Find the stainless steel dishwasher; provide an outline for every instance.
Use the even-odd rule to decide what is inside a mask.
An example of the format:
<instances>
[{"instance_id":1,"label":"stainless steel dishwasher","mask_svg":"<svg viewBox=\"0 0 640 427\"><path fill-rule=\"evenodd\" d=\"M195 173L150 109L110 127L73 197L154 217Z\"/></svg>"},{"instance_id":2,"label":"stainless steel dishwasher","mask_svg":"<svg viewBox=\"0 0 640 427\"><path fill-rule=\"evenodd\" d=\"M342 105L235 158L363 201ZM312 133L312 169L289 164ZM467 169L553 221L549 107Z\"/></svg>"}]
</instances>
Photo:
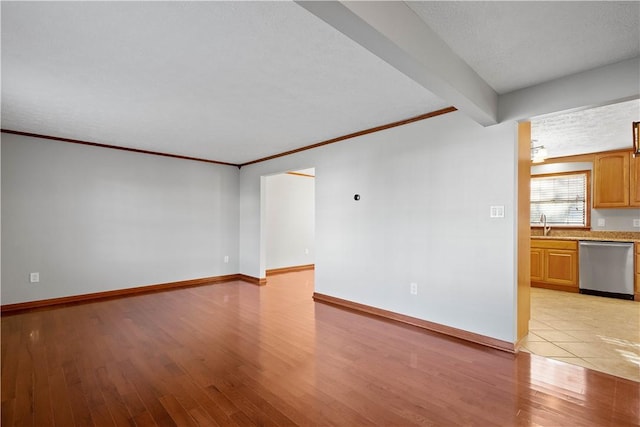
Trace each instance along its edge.
<instances>
[{"instance_id":1,"label":"stainless steel dishwasher","mask_svg":"<svg viewBox=\"0 0 640 427\"><path fill-rule=\"evenodd\" d=\"M579 241L579 287L580 293L634 300L633 261L633 243L601 241Z\"/></svg>"}]
</instances>

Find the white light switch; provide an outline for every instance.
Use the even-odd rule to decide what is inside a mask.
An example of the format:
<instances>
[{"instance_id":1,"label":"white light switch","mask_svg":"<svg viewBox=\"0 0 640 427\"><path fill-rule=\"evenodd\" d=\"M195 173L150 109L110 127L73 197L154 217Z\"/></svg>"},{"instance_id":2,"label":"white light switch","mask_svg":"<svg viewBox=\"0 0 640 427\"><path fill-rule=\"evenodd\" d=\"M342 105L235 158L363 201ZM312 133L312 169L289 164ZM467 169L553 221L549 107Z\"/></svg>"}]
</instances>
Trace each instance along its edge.
<instances>
[{"instance_id":1,"label":"white light switch","mask_svg":"<svg viewBox=\"0 0 640 427\"><path fill-rule=\"evenodd\" d=\"M498 205L494 206L490 206L490 218L504 218L505 213L504 210L504 205Z\"/></svg>"},{"instance_id":2,"label":"white light switch","mask_svg":"<svg viewBox=\"0 0 640 427\"><path fill-rule=\"evenodd\" d=\"M640 227L640 219L633 219L633 227Z\"/></svg>"},{"instance_id":3,"label":"white light switch","mask_svg":"<svg viewBox=\"0 0 640 427\"><path fill-rule=\"evenodd\" d=\"M39 273L37 272L32 272L34 273L30 273L29 277L30 283L38 283L39 281Z\"/></svg>"},{"instance_id":4,"label":"white light switch","mask_svg":"<svg viewBox=\"0 0 640 427\"><path fill-rule=\"evenodd\" d=\"M604 218L599 218L597 222L598 227L604 227L606 222Z\"/></svg>"}]
</instances>

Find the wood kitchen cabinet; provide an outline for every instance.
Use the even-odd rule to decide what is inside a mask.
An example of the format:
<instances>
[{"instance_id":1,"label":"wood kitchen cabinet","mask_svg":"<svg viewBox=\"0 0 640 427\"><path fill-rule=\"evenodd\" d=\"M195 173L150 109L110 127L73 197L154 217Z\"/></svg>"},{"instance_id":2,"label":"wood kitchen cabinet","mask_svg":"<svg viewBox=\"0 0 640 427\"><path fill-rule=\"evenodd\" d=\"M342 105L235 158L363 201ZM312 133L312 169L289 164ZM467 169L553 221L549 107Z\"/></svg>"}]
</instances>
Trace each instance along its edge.
<instances>
[{"instance_id":1,"label":"wood kitchen cabinet","mask_svg":"<svg viewBox=\"0 0 640 427\"><path fill-rule=\"evenodd\" d=\"M578 252L577 241L558 240L546 239L531 239L531 286L573 292L578 292Z\"/></svg>"},{"instance_id":2,"label":"wood kitchen cabinet","mask_svg":"<svg viewBox=\"0 0 640 427\"><path fill-rule=\"evenodd\" d=\"M531 255L530 270L531 277L531 281L544 281L544 268L543 270L544 262L544 249L540 248L534 248L532 241L532 246L530 250Z\"/></svg>"},{"instance_id":3,"label":"wood kitchen cabinet","mask_svg":"<svg viewBox=\"0 0 640 427\"><path fill-rule=\"evenodd\" d=\"M634 158L631 152L625 151L623 152L616 152L597 154L594 159L594 208L615 208L636 207L640 207L640 158Z\"/></svg>"}]
</instances>

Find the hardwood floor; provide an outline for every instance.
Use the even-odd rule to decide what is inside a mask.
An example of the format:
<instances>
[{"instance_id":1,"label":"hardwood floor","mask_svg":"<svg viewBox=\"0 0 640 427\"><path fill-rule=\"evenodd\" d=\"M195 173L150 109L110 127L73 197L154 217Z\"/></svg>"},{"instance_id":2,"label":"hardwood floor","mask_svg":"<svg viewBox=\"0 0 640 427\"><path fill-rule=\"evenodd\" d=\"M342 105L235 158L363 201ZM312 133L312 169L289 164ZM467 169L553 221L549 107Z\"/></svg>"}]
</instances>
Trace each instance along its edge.
<instances>
[{"instance_id":1,"label":"hardwood floor","mask_svg":"<svg viewBox=\"0 0 640 427\"><path fill-rule=\"evenodd\" d=\"M514 355L312 301L313 271L272 276L264 288L236 281L2 316L1 426L112 426L158 426L330 425L437 426L466 425L619 426L640 424L640 383L525 353Z\"/></svg>"}]
</instances>

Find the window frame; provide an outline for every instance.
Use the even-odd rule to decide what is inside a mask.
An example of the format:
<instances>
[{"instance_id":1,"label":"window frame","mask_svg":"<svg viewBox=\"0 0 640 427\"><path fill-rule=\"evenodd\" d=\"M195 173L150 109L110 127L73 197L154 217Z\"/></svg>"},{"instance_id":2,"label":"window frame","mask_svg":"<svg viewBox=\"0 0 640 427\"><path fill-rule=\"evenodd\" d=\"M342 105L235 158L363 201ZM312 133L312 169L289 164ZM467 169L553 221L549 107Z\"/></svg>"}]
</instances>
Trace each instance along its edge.
<instances>
[{"instance_id":1,"label":"window frame","mask_svg":"<svg viewBox=\"0 0 640 427\"><path fill-rule=\"evenodd\" d=\"M547 173L531 175L530 178L532 180L536 178L550 178L571 175L577 175L584 174L586 178L585 187L585 226L571 225L547 225L554 228L566 229L589 230L591 229L591 195L592 191L591 186L591 170L585 169L587 170L581 170L553 173ZM542 229L544 225L540 224L530 224L531 229ZM531 207L531 196L530 196L529 203Z\"/></svg>"}]
</instances>

